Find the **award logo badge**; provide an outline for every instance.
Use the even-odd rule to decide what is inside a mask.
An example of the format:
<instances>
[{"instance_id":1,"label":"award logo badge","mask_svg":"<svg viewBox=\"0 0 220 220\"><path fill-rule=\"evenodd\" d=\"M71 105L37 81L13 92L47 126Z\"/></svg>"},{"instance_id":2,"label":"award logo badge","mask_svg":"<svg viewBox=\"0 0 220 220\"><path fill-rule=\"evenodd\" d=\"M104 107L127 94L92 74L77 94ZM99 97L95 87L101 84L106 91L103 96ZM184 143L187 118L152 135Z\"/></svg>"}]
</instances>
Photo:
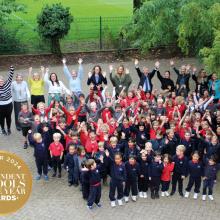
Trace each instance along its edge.
<instances>
[{"instance_id":1,"label":"award logo badge","mask_svg":"<svg viewBox=\"0 0 220 220\"><path fill-rule=\"evenodd\" d=\"M32 189L32 176L30 171L28 167L22 159L16 155L12 153L4 151L0 151L0 216L8 215L13 213L19 210L27 201L31 193Z\"/></svg>"}]
</instances>

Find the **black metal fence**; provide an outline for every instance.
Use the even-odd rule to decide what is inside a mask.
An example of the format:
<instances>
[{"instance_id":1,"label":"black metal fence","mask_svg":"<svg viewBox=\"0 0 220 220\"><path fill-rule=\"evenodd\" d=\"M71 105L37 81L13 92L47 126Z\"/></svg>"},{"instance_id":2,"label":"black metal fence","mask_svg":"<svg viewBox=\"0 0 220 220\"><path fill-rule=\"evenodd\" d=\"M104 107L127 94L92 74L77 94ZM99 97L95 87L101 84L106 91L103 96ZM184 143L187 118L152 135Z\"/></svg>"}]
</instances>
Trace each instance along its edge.
<instances>
[{"instance_id":1,"label":"black metal fence","mask_svg":"<svg viewBox=\"0 0 220 220\"><path fill-rule=\"evenodd\" d=\"M131 17L75 17L70 30L68 34L61 42L61 46L62 52L79 52L105 50L116 49L129 48L130 46L126 39L124 39L120 33L122 27L130 21ZM18 19L9 20L4 29L8 32L11 38L8 43L7 40L0 42L0 54L31 54L46 53L50 52L50 44L44 40L40 37L37 31L37 22Z\"/></svg>"}]
</instances>

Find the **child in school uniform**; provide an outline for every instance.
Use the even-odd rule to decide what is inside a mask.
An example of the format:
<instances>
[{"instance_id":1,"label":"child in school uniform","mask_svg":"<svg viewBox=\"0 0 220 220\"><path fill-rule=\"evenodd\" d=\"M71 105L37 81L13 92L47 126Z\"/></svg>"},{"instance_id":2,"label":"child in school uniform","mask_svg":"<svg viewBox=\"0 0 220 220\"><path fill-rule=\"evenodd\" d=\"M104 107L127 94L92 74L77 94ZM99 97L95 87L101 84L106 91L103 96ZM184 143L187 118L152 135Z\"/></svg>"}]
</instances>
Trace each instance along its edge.
<instances>
[{"instance_id":1,"label":"child in school uniform","mask_svg":"<svg viewBox=\"0 0 220 220\"><path fill-rule=\"evenodd\" d=\"M90 210L91 209L93 208L93 204L95 203L97 207L101 207L100 201L101 197L101 178L99 170L96 163L94 159L88 159L88 160L86 163L86 167L88 170L88 175L90 187L89 192L89 196L87 202L87 206ZM103 157L100 158L101 162L102 164L103 162Z\"/></svg>"},{"instance_id":2,"label":"child in school uniform","mask_svg":"<svg viewBox=\"0 0 220 220\"><path fill-rule=\"evenodd\" d=\"M61 135L60 133L55 133L54 132L53 137L54 142L51 143L49 147L50 153L52 160L54 172L52 176L52 177L56 177L57 173L57 167L58 169L58 173L59 171L58 178L61 178L61 163L63 155L64 149L63 145L60 143Z\"/></svg>"},{"instance_id":3,"label":"child in school uniform","mask_svg":"<svg viewBox=\"0 0 220 220\"><path fill-rule=\"evenodd\" d=\"M149 185L149 165L151 161L148 156L147 157L146 151L142 150L141 153L141 157L139 162L140 166L140 173L138 181L138 185L139 195L140 198L147 198L147 192Z\"/></svg>"},{"instance_id":4,"label":"child in school uniform","mask_svg":"<svg viewBox=\"0 0 220 220\"><path fill-rule=\"evenodd\" d=\"M104 163L100 170L101 179L103 180L103 184L105 184L106 186L107 182L107 164L105 152L104 146L104 142L99 142L98 145L98 151L95 153L94 158L98 166L101 162L100 157L103 157L104 159Z\"/></svg>"},{"instance_id":5,"label":"child in school uniform","mask_svg":"<svg viewBox=\"0 0 220 220\"><path fill-rule=\"evenodd\" d=\"M27 149L28 145L27 138L28 132L31 128L32 122L31 124L32 118L32 111L31 113L28 109L28 104L26 103L22 103L21 106L21 110L18 115L18 121L20 124L22 132L22 134L24 138L24 149Z\"/></svg>"},{"instance_id":6,"label":"child in school uniform","mask_svg":"<svg viewBox=\"0 0 220 220\"><path fill-rule=\"evenodd\" d=\"M48 180L48 150L45 144L45 140L47 140L49 136L47 127L45 127L42 135L39 133L34 133L32 136L32 131L30 130L27 132L29 133L28 136L29 143L34 147L34 155L38 174L35 179L38 180L40 180L43 172L44 176L44 178L47 182Z\"/></svg>"},{"instance_id":7,"label":"child in school uniform","mask_svg":"<svg viewBox=\"0 0 220 220\"><path fill-rule=\"evenodd\" d=\"M68 146L68 152L65 158L64 164L64 168L68 171L68 180L69 186L75 185L73 186L78 186L79 182L79 164L78 159L77 150L74 144L70 143Z\"/></svg>"},{"instance_id":8,"label":"child in school uniform","mask_svg":"<svg viewBox=\"0 0 220 220\"><path fill-rule=\"evenodd\" d=\"M220 168L220 165L216 163L216 159L215 156L212 156L208 159L206 159L206 162L204 170L203 185L203 193L202 200L204 201L206 200L207 190L208 188L208 196L211 201L215 200L214 199L213 194L214 181L215 183L217 173Z\"/></svg>"},{"instance_id":9,"label":"child in school uniform","mask_svg":"<svg viewBox=\"0 0 220 220\"><path fill-rule=\"evenodd\" d=\"M82 196L84 200L87 200L89 196L89 191L90 187L89 180L89 173L87 167L86 169L86 164L87 160L83 160L85 161L82 161L80 169L80 180L81 186Z\"/></svg>"},{"instance_id":10,"label":"child in school uniform","mask_svg":"<svg viewBox=\"0 0 220 220\"><path fill-rule=\"evenodd\" d=\"M162 171L161 180L161 186L162 184L161 191L161 196L163 197L166 196L164 195L169 196L169 193L168 193L171 177L171 175L174 169L174 162L172 162L171 156L167 154L164 154L163 157L163 165L164 167Z\"/></svg>"},{"instance_id":11,"label":"child in school uniform","mask_svg":"<svg viewBox=\"0 0 220 220\"><path fill-rule=\"evenodd\" d=\"M111 203L111 207L115 207L116 205L116 200L115 196L116 190L117 188L117 197L118 205L121 206L123 205L122 199L123 197L123 190L126 179L126 170L125 165L122 160L122 157L120 153L117 153L115 154L113 160L110 156L110 154L107 149L106 151L106 155L108 158L108 159L110 166L110 178L111 176L110 183L110 187L109 196Z\"/></svg>"},{"instance_id":12,"label":"child in school uniform","mask_svg":"<svg viewBox=\"0 0 220 220\"><path fill-rule=\"evenodd\" d=\"M188 198L191 190L194 184L195 186L194 190L194 194L193 198L196 199L198 198L198 194L200 191L201 183L201 179L203 175L203 163L200 161L198 160L200 159L199 154L196 150L192 155L192 160L189 161L188 166L189 180L187 186L185 190L186 190L185 194L185 198Z\"/></svg>"},{"instance_id":13,"label":"child in school uniform","mask_svg":"<svg viewBox=\"0 0 220 220\"><path fill-rule=\"evenodd\" d=\"M127 176L125 184L124 195L125 202L128 202L129 200L129 198L130 190L132 195L131 194L132 201L136 202L137 198L138 190L138 176L140 176L140 167L137 161L136 162L136 157L135 155L131 155L130 154L129 159L125 164L125 168L126 170Z\"/></svg>"},{"instance_id":14,"label":"child in school uniform","mask_svg":"<svg viewBox=\"0 0 220 220\"><path fill-rule=\"evenodd\" d=\"M159 190L160 182L162 171L164 167L164 166L161 160L161 154L157 152L156 151L154 158L154 159L150 165L149 166L149 178L150 182L151 196L152 199L159 199Z\"/></svg>"},{"instance_id":15,"label":"child in school uniform","mask_svg":"<svg viewBox=\"0 0 220 220\"><path fill-rule=\"evenodd\" d=\"M187 158L184 155L185 150L185 146L183 145L178 145L176 149L176 154L173 158L173 162L175 163L174 168L172 179L172 187L171 196L175 194L177 182L178 182L178 188L180 196L183 197L183 181L185 178L187 174L188 162Z\"/></svg>"}]
</instances>

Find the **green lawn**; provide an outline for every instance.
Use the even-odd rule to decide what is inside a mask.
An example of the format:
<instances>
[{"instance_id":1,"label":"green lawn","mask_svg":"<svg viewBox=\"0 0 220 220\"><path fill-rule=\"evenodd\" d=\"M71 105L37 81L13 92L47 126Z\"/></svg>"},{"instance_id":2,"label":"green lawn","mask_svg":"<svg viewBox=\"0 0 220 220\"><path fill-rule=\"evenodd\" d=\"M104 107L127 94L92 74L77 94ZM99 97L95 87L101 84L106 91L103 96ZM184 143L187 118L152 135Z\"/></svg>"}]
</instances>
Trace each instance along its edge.
<instances>
[{"instance_id":1,"label":"green lawn","mask_svg":"<svg viewBox=\"0 0 220 220\"><path fill-rule=\"evenodd\" d=\"M84 45L88 42L98 42L100 33L99 23L100 25L99 17L102 16L103 18L102 22L103 34L105 36L116 36L121 27L128 21L128 17L132 16L132 0L61 0L18 0L16 1L23 4L26 6L25 13L16 13L11 16L12 20L8 22L7 26L11 29L19 29L16 33L17 38L25 45L27 45L26 48L27 53L32 53L36 52L47 51L48 49L42 42L38 35L36 29L37 25L36 20L37 15L39 14L43 6L47 4L57 3L61 2L65 6L70 8L71 13L74 17L74 21L71 26L71 29L69 33L61 43L62 44L62 48L65 52L69 52L73 49L72 45L76 45L76 42L86 42L80 45ZM85 46L82 50L91 50ZM113 17L112 19L108 19L103 17ZM96 43L94 43L94 49L96 49ZM81 50L80 46L77 50Z\"/></svg>"}]
</instances>

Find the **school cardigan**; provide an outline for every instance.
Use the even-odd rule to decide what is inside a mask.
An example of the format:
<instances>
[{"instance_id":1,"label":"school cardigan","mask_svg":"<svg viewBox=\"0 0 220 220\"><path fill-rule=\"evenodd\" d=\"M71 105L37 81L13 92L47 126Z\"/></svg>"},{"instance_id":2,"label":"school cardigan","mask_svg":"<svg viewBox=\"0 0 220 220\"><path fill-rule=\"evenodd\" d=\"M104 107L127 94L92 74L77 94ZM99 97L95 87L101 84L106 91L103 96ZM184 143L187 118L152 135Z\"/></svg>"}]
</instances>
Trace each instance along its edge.
<instances>
[{"instance_id":1,"label":"school cardigan","mask_svg":"<svg viewBox=\"0 0 220 220\"><path fill-rule=\"evenodd\" d=\"M13 101L18 102L24 102L28 100L29 98L30 100L30 92L28 88L27 82L25 81L23 81L19 83L17 81L13 81L12 84L12 93Z\"/></svg>"},{"instance_id":2,"label":"school cardigan","mask_svg":"<svg viewBox=\"0 0 220 220\"><path fill-rule=\"evenodd\" d=\"M122 91L123 87L125 87L125 92L127 93L130 86L132 82L132 80L130 74L124 74L124 73L120 75L116 73L115 74L111 73L110 74L110 79L112 83L116 90L117 95L118 94Z\"/></svg>"},{"instance_id":3,"label":"school cardigan","mask_svg":"<svg viewBox=\"0 0 220 220\"><path fill-rule=\"evenodd\" d=\"M11 103L12 101L12 93L11 88L12 80L14 72L14 67L12 66L11 65L9 75L7 80L4 82L3 86L0 86L0 106L5 105L7 105Z\"/></svg>"}]
</instances>

